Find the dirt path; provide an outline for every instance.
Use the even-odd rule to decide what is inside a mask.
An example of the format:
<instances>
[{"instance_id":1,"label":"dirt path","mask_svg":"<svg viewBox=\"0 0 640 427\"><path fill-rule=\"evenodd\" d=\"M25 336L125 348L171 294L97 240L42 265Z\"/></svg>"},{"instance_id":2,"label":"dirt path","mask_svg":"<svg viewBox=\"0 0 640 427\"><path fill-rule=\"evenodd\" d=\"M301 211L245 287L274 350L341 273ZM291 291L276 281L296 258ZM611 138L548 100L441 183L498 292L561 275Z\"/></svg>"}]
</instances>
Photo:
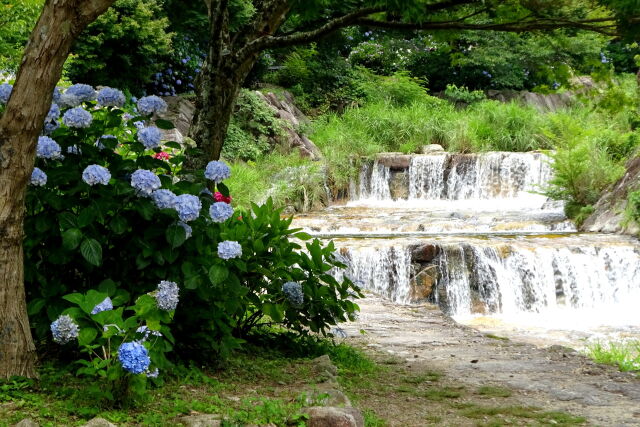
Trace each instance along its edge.
<instances>
[{"instance_id":1,"label":"dirt path","mask_svg":"<svg viewBox=\"0 0 640 427\"><path fill-rule=\"evenodd\" d=\"M442 372L448 378L471 388L486 386L500 386L515 391L509 402L542 408L546 411L562 411L587 418L589 424L607 426L640 426L640 379L632 374L618 372L615 368L596 364L585 357L569 349L557 346L542 348L509 340L491 338L470 328L458 325L432 306L399 306L374 297L369 297L359 302L361 312L359 321L344 325L349 337L347 341L396 356L404 360L409 368L413 366Z\"/></svg>"}]
</instances>

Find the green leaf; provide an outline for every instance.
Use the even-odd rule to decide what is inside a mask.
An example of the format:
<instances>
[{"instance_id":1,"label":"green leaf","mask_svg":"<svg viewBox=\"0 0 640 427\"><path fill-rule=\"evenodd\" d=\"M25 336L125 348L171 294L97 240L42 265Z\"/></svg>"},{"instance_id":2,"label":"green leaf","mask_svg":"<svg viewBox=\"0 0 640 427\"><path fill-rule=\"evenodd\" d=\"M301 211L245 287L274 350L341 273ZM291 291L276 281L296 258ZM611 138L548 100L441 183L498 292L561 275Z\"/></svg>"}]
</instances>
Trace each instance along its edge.
<instances>
[{"instance_id":1,"label":"green leaf","mask_svg":"<svg viewBox=\"0 0 640 427\"><path fill-rule=\"evenodd\" d=\"M225 280L226 280L229 275L229 270L225 266L216 264L211 267L209 271L209 277L213 285L221 284Z\"/></svg>"},{"instance_id":2,"label":"green leaf","mask_svg":"<svg viewBox=\"0 0 640 427\"><path fill-rule=\"evenodd\" d=\"M100 244L97 240L89 238L85 238L82 242L80 246L80 252L87 262L96 266L100 266L102 262L102 248Z\"/></svg>"},{"instance_id":3,"label":"green leaf","mask_svg":"<svg viewBox=\"0 0 640 427\"><path fill-rule=\"evenodd\" d=\"M73 228L77 227L77 217L73 213L67 212L61 212L58 216L58 221L61 229L66 229Z\"/></svg>"},{"instance_id":4,"label":"green leaf","mask_svg":"<svg viewBox=\"0 0 640 427\"><path fill-rule=\"evenodd\" d=\"M178 150L182 149L182 146L177 142L173 141L163 142L163 146L170 148L176 149Z\"/></svg>"},{"instance_id":5,"label":"green leaf","mask_svg":"<svg viewBox=\"0 0 640 427\"><path fill-rule=\"evenodd\" d=\"M79 305L84 301L84 296L80 293L73 293L63 296L62 298L74 304Z\"/></svg>"},{"instance_id":6,"label":"green leaf","mask_svg":"<svg viewBox=\"0 0 640 427\"><path fill-rule=\"evenodd\" d=\"M262 307L262 311L276 322L279 323L284 320L284 310L282 306L278 304L269 303L265 303Z\"/></svg>"},{"instance_id":7,"label":"green leaf","mask_svg":"<svg viewBox=\"0 0 640 427\"><path fill-rule=\"evenodd\" d=\"M91 344L98 334L97 330L93 328L87 328L82 328L79 333L78 338L78 344L81 346L85 346Z\"/></svg>"},{"instance_id":8,"label":"green leaf","mask_svg":"<svg viewBox=\"0 0 640 427\"><path fill-rule=\"evenodd\" d=\"M186 232L184 228L179 225L175 224L168 227L165 233L166 239L168 243L172 245L173 248L176 248L180 246L185 242L186 238Z\"/></svg>"},{"instance_id":9,"label":"green leaf","mask_svg":"<svg viewBox=\"0 0 640 427\"><path fill-rule=\"evenodd\" d=\"M156 119L155 124L158 128L166 130L170 130L175 128L174 124L170 121L162 119Z\"/></svg>"},{"instance_id":10,"label":"green leaf","mask_svg":"<svg viewBox=\"0 0 640 427\"><path fill-rule=\"evenodd\" d=\"M128 223L126 219L122 216L115 216L110 222L109 227L117 234L121 234L128 230Z\"/></svg>"},{"instance_id":11,"label":"green leaf","mask_svg":"<svg viewBox=\"0 0 640 427\"><path fill-rule=\"evenodd\" d=\"M94 206L90 206L83 209L80 213L78 217L78 227L83 228L90 224L94 221L97 216L97 211Z\"/></svg>"},{"instance_id":12,"label":"green leaf","mask_svg":"<svg viewBox=\"0 0 640 427\"><path fill-rule=\"evenodd\" d=\"M219 183L215 185L217 189L223 196L227 197L230 195L230 191L228 187L224 184L223 183Z\"/></svg>"},{"instance_id":13,"label":"green leaf","mask_svg":"<svg viewBox=\"0 0 640 427\"><path fill-rule=\"evenodd\" d=\"M38 298L33 300L28 304L27 311L29 316L32 316L40 312L44 306L46 302L46 300L42 298Z\"/></svg>"},{"instance_id":14,"label":"green leaf","mask_svg":"<svg viewBox=\"0 0 640 427\"><path fill-rule=\"evenodd\" d=\"M107 294L109 297L114 296L115 293L117 289L117 285L114 281L110 279L107 279L103 281L98 285L98 290L103 293Z\"/></svg>"},{"instance_id":15,"label":"green leaf","mask_svg":"<svg viewBox=\"0 0 640 427\"><path fill-rule=\"evenodd\" d=\"M293 233L293 237L297 238L297 239L305 241L313 238L310 234L303 232L299 232L294 234Z\"/></svg>"},{"instance_id":16,"label":"green leaf","mask_svg":"<svg viewBox=\"0 0 640 427\"><path fill-rule=\"evenodd\" d=\"M77 228L70 228L62 233L62 245L65 249L70 250L77 248L80 243L82 239L83 235L81 230Z\"/></svg>"}]
</instances>

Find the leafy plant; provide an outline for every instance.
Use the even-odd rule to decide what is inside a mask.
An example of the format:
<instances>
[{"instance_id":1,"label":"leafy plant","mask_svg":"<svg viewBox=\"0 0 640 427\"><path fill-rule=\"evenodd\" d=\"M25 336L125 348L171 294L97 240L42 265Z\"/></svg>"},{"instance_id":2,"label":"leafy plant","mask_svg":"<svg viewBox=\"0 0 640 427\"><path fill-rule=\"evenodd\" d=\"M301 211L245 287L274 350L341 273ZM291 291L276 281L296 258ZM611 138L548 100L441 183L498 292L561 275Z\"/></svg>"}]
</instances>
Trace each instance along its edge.
<instances>
[{"instance_id":1,"label":"leafy plant","mask_svg":"<svg viewBox=\"0 0 640 427\"><path fill-rule=\"evenodd\" d=\"M463 86L459 87L454 84L448 84L444 93L446 98L455 103L462 103L469 104L480 101L486 99L484 92L477 90L470 91L467 87Z\"/></svg>"}]
</instances>

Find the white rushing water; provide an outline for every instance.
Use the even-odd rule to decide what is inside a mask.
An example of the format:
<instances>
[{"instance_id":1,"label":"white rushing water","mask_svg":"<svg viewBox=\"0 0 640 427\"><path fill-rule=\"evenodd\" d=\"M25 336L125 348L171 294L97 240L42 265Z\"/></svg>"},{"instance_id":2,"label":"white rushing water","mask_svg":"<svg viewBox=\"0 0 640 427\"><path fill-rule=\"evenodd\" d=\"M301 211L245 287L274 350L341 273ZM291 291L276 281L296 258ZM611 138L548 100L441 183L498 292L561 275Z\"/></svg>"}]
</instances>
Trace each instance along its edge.
<instances>
[{"instance_id":1,"label":"white rushing water","mask_svg":"<svg viewBox=\"0 0 640 427\"><path fill-rule=\"evenodd\" d=\"M398 303L409 303L425 299L434 302L460 322L474 325L478 322L501 322L519 330L543 330L600 331L604 326L627 332L640 326L640 243L637 239L613 235L575 234L575 228L564 216L562 203L551 202L539 193L552 177L549 157L540 153L513 153L494 152L474 155L447 154L415 155L402 168L396 163L393 168L377 161L363 165L358 184L351 187L351 199L346 206L330 208L320 215L301 215L293 224L324 237L345 237L336 242L349 267L345 273L364 288ZM436 272L430 289L417 291L419 272L428 269ZM419 245L437 246L437 251L429 259L416 259L412 251Z\"/></svg>"}]
</instances>

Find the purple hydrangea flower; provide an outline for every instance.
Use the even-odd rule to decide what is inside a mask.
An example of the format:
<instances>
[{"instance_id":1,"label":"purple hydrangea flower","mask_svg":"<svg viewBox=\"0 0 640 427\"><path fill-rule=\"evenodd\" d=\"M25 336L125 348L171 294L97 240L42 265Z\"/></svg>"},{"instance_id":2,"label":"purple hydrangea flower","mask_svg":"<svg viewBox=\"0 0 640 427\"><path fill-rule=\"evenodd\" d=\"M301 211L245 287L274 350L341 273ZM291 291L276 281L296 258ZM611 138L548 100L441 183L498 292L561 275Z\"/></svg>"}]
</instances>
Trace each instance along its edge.
<instances>
[{"instance_id":1,"label":"purple hydrangea flower","mask_svg":"<svg viewBox=\"0 0 640 427\"><path fill-rule=\"evenodd\" d=\"M211 218L214 222L221 223L225 221L231 217L234 213L234 209L228 204L224 202L216 202L211 205L209 211Z\"/></svg>"},{"instance_id":2,"label":"purple hydrangea flower","mask_svg":"<svg viewBox=\"0 0 640 427\"><path fill-rule=\"evenodd\" d=\"M231 174L231 170L227 164L221 161L211 161L206 166L204 174L206 178L215 182L215 183L219 183L225 179L229 178Z\"/></svg>"},{"instance_id":3,"label":"purple hydrangea flower","mask_svg":"<svg viewBox=\"0 0 640 427\"><path fill-rule=\"evenodd\" d=\"M54 342L60 344L64 344L69 342L78 337L79 331L78 325L75 322L69 315L63 315L53 322L50 327L53 337Z\"/></svg>"},{"instance_id":4,"label":"purple hydrangea flower","mask_svg":"<svg viewBox=\"0 0 640 427\"><path fill-rule=\"evenodd\" d=\"M138 140L148 149L152 149L158 147L160 143L162 137L162 133L159 128L153 126L149 127L145 127L138 130Z\"/></svg>"},{"instance_id":5,"label":"purple hydrangea flower","mask_svg":"<svg viewBox=\"0 0 640 427\"><path fill-rule=\"evenodd\" d=\"M105 87L98 92L97 97L97 101L99 105L104 106L122 107L124 104L126 99L122 91L109 87Z\"/></svg>"},{"instance_id":6,"label":"purple hydrangea flower","mask_svg":"<svg viewBox=\"0 0 640 427\"><path fill-rule=\"evenodd\" d=\"M81 107L76 107L66 111L63 116L63 123L69 127L74 128L86 128L90 126L92 122L92 115L88 111Z\"/></svg>"},{"instance_id":7,"label":"purple hydrangea flower","mask_svg":"<svg viewBox=\"0 0 640 427\"><path fill-rule=\"evenodd\" d=\"M99 165L94 164L86 167L82 174L82 178L84 182L91 186L98 184L108 185L111 175L108 169L104 167Z\"/></svg>"},{"instance_id":8,"label":"purple hydrangea flower","mask_svg":"<svg viewBox=\"0 0 640 427\"><path fill-rule=\"evenodd\" d=\"M4 83L0 85L0 104L5 104L7 103L12 92L13 86L9 84L5 83Z\"/></svg>"},{"instance_id":9,"label":"purple hydrangea flower","mask_svg":"<svg viewBox=\"0 0 640 427\"><path fill-rule=\"evenodd\" d=\"M30 181L30 184L36 186L42 186L46 185L47 181L47 174L37 167L36 166L32 172L32 173Z\"/></svg>"},{"instance_id":10,"label":"purple hydrangea flower","mask_svg":"<svg viewBox=\"0 0 640 427\"><path fill-rule=\"evenodd\" d=\"M304 296L303 292L302 287L299 282L287 282L283 285L282 290L286 297L289 302L295 307L299 307L303 304L304 300Z\"/></svg>"},{"instance_id":11,"label":"purple hydrangea flower","mask_svg":"<svg viewBox=\"0 0 640 427\"><path fill-rule=\"evenodd\" d=\"M176 201L175 208L181 221L185 222L189 222L197 219L199 215L202 205L200 199L196 196L188 194L184 194L176 197Z\"/></svg>"},{"instance_id":12,"label":"purple hydrangea flower","mask_svg":"<svg viewBox=\"0 0 640 427\"><path fill-rule=\"evenodd\" d=\"M218 244L217 250L219 257L226 260L239 257L242 255L242 248L240 244L235 241L223 241Z\"/></svg>"},{"instance_id":13,"label":"purple hydrangea flower","mask_svg":"<svg viewBox=\"0 0 640 427\"><path fill-rule=\"evenodd\" d=\"M95 306L91 312L92 315L105 311L113 310L113 305L112 301L110 297L106 297L103 301Z\"/></svg>"},{"instance_id":14,"label":"purple hydrangea flower","mask_svg":"<svg viewBox=\"0 0 640 427\"><path fill-rule=\"evenodd\" d=\"M40 136L37 145L36 154L38 158L51 159L58 159L62 158L61 149L60 145L55 141L49 137L45 136Z\"/></svg>"},{"instance_id":15,"label":"purple hydrangea flower","mask_svg":"<svg viewBox=\"0 0 640 427\"><path fill-rule=\"evenodd\" d=\"M151 197L154 202L159 209L174 209L176 202L176 195L172 191L165 189L159 189L152 192Z\"/></svg>"},{"instance_id":16,"label":"purple hydrangea flower","mask_svg":"<svg viewBox=\"0 0 640 427\"><path fill-rule=\"evenodd\" d=\"M146 372L151 362L146 348L140 342L132 342L122 343L118 350L118 358L124 370L134 374L138 374Z\"/></svg>"},{"instance_id":17,"label":"purple hydrangea flower","mask_svg":"<svg viewBox=\"0 0 640 427\"><path fill-rule=\"evenodd\" d=\"M131 186L136 189L139 195L147 196L151 195L153 191L159 189L161 185L160 179L151 171L142 169L138 169L132 174L131 181Z\"/></svg>"},{"instance_id":18,"label":"purple hydrangea flower","mask_svg":"<svg viewBox=\"0 0 640 427\"><path fill-rule=\"evenodd\" d=\"M166 102L157 96L152 95L150 96L144 97L138 100L137 104L138 110L141 112L139 113L148 115L156 113L163 113L167 110L167 106Z\"/></svg>"},{"instance_id":19,"label":"purple hydrangea flower","mask_svg":"<svg viewBox=\"0 0 640 427\"><path fill-rule=\"evenodd\" d=\"M179 299L179 288L177 283L169 281L161 281L157 287L157 291L155 295L157 306L162 310L170 311L176 309Z\"/></svg>"}]
</instances>

